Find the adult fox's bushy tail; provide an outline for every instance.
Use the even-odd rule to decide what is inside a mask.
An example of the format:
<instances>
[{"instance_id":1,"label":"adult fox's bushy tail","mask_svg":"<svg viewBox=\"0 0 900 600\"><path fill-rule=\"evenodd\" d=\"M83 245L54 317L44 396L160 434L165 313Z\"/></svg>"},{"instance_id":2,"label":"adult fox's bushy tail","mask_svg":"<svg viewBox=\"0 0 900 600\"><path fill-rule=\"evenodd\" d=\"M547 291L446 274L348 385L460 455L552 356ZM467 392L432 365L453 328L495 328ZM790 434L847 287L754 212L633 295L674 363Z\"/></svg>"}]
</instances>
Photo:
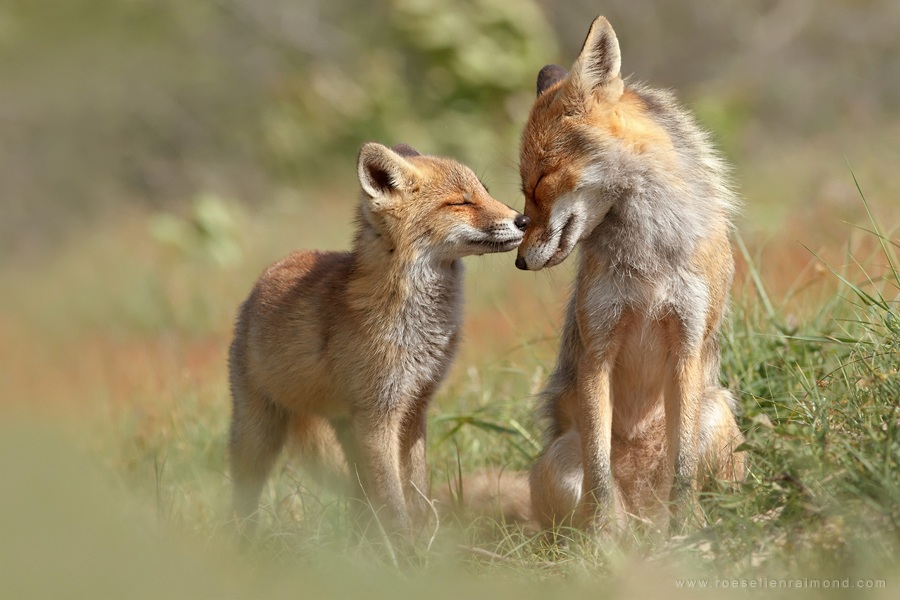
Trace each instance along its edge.
<instances>
[{"instance_id":1,"label":"adult fox's bushy tail","mask_svg":"<svg viewBox=\"0 0 900 600\"><path fill-rule=\"evenodd\" d=\"M528 472L499 469L487 469L451 479L444 485L436 487L434 494L441 508L465 519L489 517L505 523L518 525L527 530L536 530L538 526L533 514L531 503Z\"/></svg>"}]
</instances>

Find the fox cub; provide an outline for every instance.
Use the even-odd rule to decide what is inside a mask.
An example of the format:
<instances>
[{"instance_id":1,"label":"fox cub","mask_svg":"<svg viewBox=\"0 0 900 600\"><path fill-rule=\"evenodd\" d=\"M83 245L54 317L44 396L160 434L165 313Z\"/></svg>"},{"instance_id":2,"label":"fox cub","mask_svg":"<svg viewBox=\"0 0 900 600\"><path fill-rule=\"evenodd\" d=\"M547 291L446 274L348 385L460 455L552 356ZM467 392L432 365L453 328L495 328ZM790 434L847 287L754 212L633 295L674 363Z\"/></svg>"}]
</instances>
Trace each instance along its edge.
<instances>
[{"instance_id":1,"label":"fox cub","mask_svg":"<svg viewBox=\"0 0 900 600\"><path fill-rule=\"evenodd\" d=\"M522 240L528 219L490 196L472 170L449 159L421 155L405 144L391 148L367 142L358 155L358 175L362 190L357 217L358 227L351 253L299 251L267 268L240 309L230 352L230 378L233 406L229 447L236 517L243 522L255 512L266 477L287 438L298 438L298 446L315 452L334 440L341 448L355 497L369 504L390 531L405 531L425 513L427 488L425 454L426 408L452 362L459 338L463 277L461 257L514 250Z\"/></svg>"},{"instance_id":2,"label":"fox cub","mask_svg":"<svg viewBox=\"0 0 900 600\"><path fill-rule=\"evenodd\" d=\"M572 518L575 525L594 530L620 525L628 514L668 517L667 507L673 508L672 528L679 529L695 516L698 478L707 473L722 479L742 480L745 470L743 454L733 452L742 441L733 413L734 399L720 384L719 328L726 308L734 267L729 235L736 198L728 186L725 167L705 134L671 94L622 79L619 42L607 19L597 17L570 72L556 66L543 67L537 78L537 96L521 138L520 173L530 225L518 250L517 267L534 271L560 264L579 245L578 271L568 308L555 370L542 394L543 411L548 424L545 449L529 474L533 514L545 528Z\"/></svg>"}]
</instances>

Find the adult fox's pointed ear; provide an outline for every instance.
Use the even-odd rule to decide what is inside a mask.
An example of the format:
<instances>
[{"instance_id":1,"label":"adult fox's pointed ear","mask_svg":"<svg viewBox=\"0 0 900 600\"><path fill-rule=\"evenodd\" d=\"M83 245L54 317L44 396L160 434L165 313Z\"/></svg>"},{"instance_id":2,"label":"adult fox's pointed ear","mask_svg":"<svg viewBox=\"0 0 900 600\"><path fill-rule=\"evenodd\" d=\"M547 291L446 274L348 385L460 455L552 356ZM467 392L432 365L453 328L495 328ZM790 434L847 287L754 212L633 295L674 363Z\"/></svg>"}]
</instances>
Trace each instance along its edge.
<instances>
[{"instance_id":1,"label":"adult fox's pointed ear","mask_svg":"<svg viewBox=\"0 0 900 600\"><path fill-rule=\"evenodd\" d=\"M416 178L416 169L404 156L412 156L405 148L401 149L403 155L378 143L371 142L363 145L358 155L358 176L363 191L370 200L373 207L380 207L390 202L397 192L404 190L413 185Z\"/></svg>"},{"instance_id":2,"label":"adult fox's pointed ear","mask_svg":"<svg viewBox=\"0 0 900 600\"><path fill-rule=\"evenodd\" d=\"M625 88L620 75L621 61L620 47L614 31L608 20L602 16L598 16L592 23L580 53L573 66L572 71L577 84L586 95L590 95L596 92L602 92L609 97L618 98Z\"/></svg>"},{"instance_id":3,"label":"adult fox's pointed ear","mask_svg":"<svg viewBox=\"0 0 900 600\"><path fill-rule=\"evenodd\" d=\"M548 89L566 78L568 74L566 70L559 66L555 65L546 65L538 72L536 87L538 97Z\"/></svg>"}]
</instances>

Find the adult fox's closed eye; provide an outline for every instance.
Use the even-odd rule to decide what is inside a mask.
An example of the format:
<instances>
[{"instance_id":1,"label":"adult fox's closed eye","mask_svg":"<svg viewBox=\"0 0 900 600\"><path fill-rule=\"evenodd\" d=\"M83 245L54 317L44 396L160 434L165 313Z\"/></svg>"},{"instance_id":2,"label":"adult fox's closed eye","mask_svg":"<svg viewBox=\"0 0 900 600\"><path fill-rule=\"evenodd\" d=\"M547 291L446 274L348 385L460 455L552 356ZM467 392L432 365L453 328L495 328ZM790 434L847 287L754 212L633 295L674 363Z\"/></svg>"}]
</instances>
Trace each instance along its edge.
<instances>
[{"instance_id":1,"label":"adult fox's closed eye","mask_svg":"<svg viewBox=\"0 0 900 600\"><path fill-rule=\"evenodd\" d=\"M327 459L343 468L359 500L377 512L389 530L405 530L423 513L427 483L425 468L425 420L428 403L447 372L456 349L461 320L462 256L513 250L520 243L528 219L491 197L471 170L452 160L422 155L404 144L392 149L370 142L359 151L358 171L362 192L357 218L358 227L352 253L297 252L267 268L240 309L230 353L230 373L233 407L229 447L234 488L234 510L242 522L253 514L270 469L288 436L294 435L310 459Z\"/></svg>"},{"instance_id":2,"label":"adult fox's closed eye","mask_svg":"<svg viewBox=\"0 0 900 600\"><path fill-rule=\"evenodd\" d=\"M574 517L576 525L598 530L623 521L628 514L664 518L668 501L673 501L678 524L695 515L698 477L707 472L724 479L743 479L745 470L743 454L733 452L742 440L733 415L734 401L720 384L718 336L734 270L729 238L729 217L737 202L726 181L726 168L702 130L670 94L624 80L620 74L620 47L608 20L599 16L592 24L581 51L570 72L554 65L543 68L537 79L537 97L521 138L520 171L530 226L518 251L517 267L536 271L563 262L580 243L578 274L568 308L556 368L542 394L543 413L548 423L545 449L529 474L534 515L545 528Z\"/></svg>"}]
</instances>

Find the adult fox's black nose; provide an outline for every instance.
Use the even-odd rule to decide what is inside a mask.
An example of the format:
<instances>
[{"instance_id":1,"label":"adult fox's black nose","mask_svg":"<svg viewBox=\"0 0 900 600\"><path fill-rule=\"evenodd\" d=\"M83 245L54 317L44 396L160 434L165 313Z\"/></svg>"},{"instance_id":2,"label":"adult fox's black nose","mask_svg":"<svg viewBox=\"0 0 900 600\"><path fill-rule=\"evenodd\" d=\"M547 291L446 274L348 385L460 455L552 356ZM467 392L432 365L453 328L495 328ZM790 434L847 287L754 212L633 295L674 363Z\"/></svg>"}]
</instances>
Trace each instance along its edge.
<instances>
[{"instance_id":1,"label":"adult fox's black nose","mask_svg":"<svg viewBox=\"0 0 900 600\"><path fill-rule=\"evenodd\" d=\"M520 214L515 217L514 221L514 225L522 231L525 231L530 223L530 218L524 214Z\"/></svg>"},{"instance_id":2,"label":"adult fox's black nose","mask_svg":"<svg viewBox=\"0 0 900 600\"><path fill-rule=\"evenodd\" d=\"M518 257L517 257L515 261L515 265L518 269L523 270L527 270L527 264L524 258L520 256Z\"/></svg>"}]
</instances>

